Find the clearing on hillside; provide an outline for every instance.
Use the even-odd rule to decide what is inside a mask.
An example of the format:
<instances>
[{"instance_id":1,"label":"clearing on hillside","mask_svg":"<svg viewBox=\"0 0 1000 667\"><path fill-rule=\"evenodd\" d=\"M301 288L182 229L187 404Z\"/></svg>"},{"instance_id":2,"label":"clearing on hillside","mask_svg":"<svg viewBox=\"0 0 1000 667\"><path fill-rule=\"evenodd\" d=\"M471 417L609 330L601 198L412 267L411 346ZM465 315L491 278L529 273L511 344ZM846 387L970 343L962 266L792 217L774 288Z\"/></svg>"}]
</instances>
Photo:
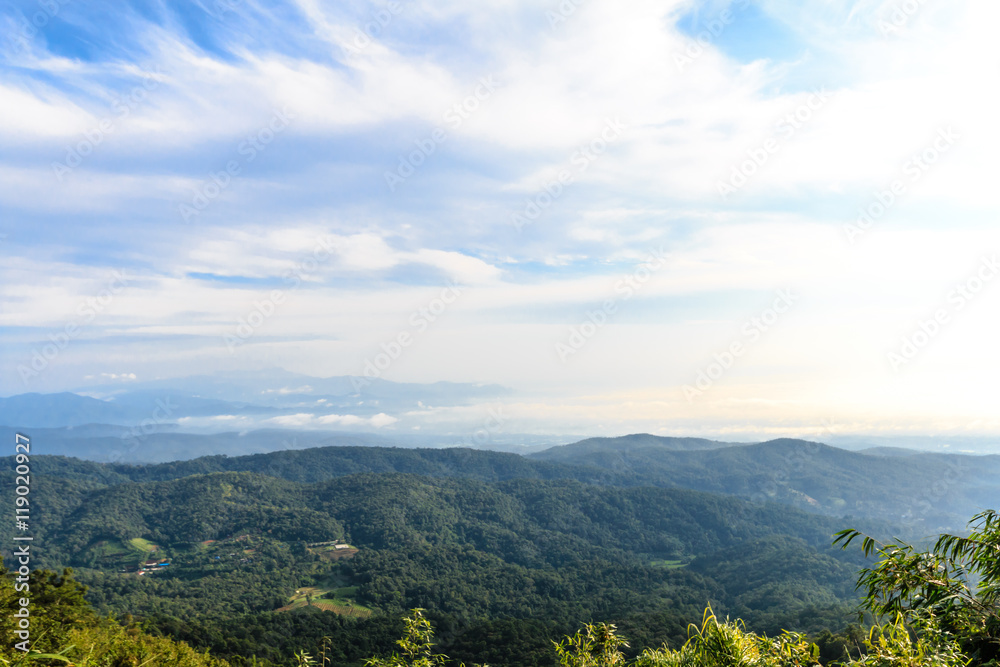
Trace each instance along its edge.
<instances>
[{"instance_id":1,"label":"clearing on hillside","mask_svg":"<svg viewBox=\"0 0 1000 667\"><path fill-rule=\"evenodd\" d=\"M276 610L280 612L307 606L312 606L325 611L330 611L339 615L362 618L366 618L372 615L373 610L354 601L352 597L358 591L356 586L333 588L305 587L298 589L286 605Z\"/></svg>"}]
</instances>

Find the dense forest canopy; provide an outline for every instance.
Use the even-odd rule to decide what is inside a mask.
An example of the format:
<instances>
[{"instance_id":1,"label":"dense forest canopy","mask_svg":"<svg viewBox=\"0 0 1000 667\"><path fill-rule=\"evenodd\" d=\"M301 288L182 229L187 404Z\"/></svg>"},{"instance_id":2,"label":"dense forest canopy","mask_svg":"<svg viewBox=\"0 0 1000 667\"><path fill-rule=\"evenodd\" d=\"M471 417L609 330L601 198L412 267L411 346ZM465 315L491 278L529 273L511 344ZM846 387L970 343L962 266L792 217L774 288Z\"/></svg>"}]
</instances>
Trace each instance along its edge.
<instances>
[{"instance_id":1,"label":"dense forest canopy","mask_svg":"<svg viewBox=\"0 0 1000 667\"><path fill-rule=\"evenodd\" d=\"M354 664L392 651L408 610L422 607L436 629L440 649L459 661L512 665L552 665L552 639L572 634L583 624L614 624L629 643L617 648L624 661L665 644L679 650L708 605L719 618L740 618L748 631L778 637L784 630L811 633L826 657L844 652L856 611L865 598L856 590L857 572L871 564L872 550L841 550L831 542L846 520L805 511L789 503L693 490L660 477L660 484L642 484L642 477L601 463L545 461L494 452L376 448L325 448L241 457L215 457L148 466L101 465L62 457L37 457L33 487L38 542L38 567L73 567L95 612L141 625L146 635L183 642L236 664L295 665L296 653L324 644L334 664ZM724 451L737 463L757 446L707 448L688 443L674 454L715 457L725 471ZM886 541L898 526L857 516L849 524ZM650 457L649 442L630 443L613 451L617 457ZM795 445L776 441L762 450L793 452ZM880 491L857 496L873 504ZM815 461L832 467L822 449ZM759 468L747 466L745 478L751 480ZM545 457L565 457L564 448Z\"/></svg>"}]
</instances>

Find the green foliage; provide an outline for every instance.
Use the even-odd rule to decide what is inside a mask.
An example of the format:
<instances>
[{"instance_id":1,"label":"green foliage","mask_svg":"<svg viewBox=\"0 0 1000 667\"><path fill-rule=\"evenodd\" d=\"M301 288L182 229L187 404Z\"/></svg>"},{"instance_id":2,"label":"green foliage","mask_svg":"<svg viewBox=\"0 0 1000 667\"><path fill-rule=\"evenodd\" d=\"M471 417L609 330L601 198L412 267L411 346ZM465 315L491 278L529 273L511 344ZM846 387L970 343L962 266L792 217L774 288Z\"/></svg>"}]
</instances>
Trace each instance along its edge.
<instances>
[{"instance_id":1,"label":"green foliage","mask_svg":"<svg viewBox=\"0 0 1000 667\"><path fill-rule=\"evenodd\" d=\"M4 637L9 638L9 645L13 645L17 620L14 615L21 607L19 599L30 599L29 612L30 631L34 641L30 647L41 653L50 653L66 644L72 631L93 622L94 615L84 598L86 588L75 581L71 570L65 569L61 575L47 570L32 571L25 582L17 582L22 586L27 583L28 588L17 591L11 575L0 565L0 628Z\"/></svg>"},{"instance_id":2,"label":"green foliage","mask_svg":"<svg viewBox=\"0 0 1000 667\"><path fill-rule=\"evenodd\" d=\"M962 651L957 638L941 630L936 618L927 613L911 615L909 624L900 611L891 622L873 626L864 641L865 653L861 658L849 664L859 667L964 667L972 661Z\"/></svg>"},{"instance_id":3,"label":"green foliage","mask_svg":"<svg viewBox=\"0 0 1000 667\"><path fill-rule=\"evenodd\" d=\"M995 510L986 510L970 520L970 534L964 537L948 534L940 535L930 550L922 551L907 543L882 543L854 529L838 532L835 542L846 548L855 538L861 538L863 553L877 555L879 560L874 567L862 569L857 587L864 590L863 606L878 616L898 617L909 624L925 628L925 633L936 628L957 638L964 652L978 662L996 660L1000 651L1000 614L997 609L1000 598L1000 516Z\"/></svg>"},{"instance_id":4,"label":"green foliage","mask_svg":"<svg viewBox=\"0 0 1000 667\"><path fill-rule=\"evenodd\" d=\"M622 652L629 647L626 639L620 635L615 625L604 623L586 624L575 633L553 643L557 663L562 667L806 667L817 665L819 649L798 633L785 633L773 639L747 632L741 622L719 622L709 608L705 611L701 626L690 626L690 638L679 650L672 650L667 647L646 650L632 661ZM447 656L433 653L433 629L420 610L415 610L406 619L406 633L398 643L404 649L402 654L394 653L390 658L374 658L366 661L366 667L444 667Z\"/></svg>"},{"instance_id":5,"label":"green foliage","mask_svg":"<svg viewBox=\"0 0 1000 667\"><path fill-rule=\"evenodd\" d=\"M23 665L73 665L77 667L123 667L127 665L142 665L146 667L224 667L228 664L198 652L185 644L146 634L133 624L124 625L95 616L84 600L86 588L75 581L69 569L60 574L44 570L34 571L28 577L29 591L16 591L12 575L0 569L0 612L3 624L0 633L0 665L13 667ZM14 635L13 612L20 607L18 600L26 594L30 599L30 638L27 652L14 646L23 639Z\"/></svg>"},{"instance_id":6,"label":"green foliage","mask_svg":"<svg viewBox=\"0 0 1000 667\"><path fill-rule=\"evenodd\" d=\"M615 625L606 623L586 624L578 631L559 642L553 642L557 664L561 667L820 667L820 648L800 633L784 632L774 637L748 632L741 621L719 621L711 609L707 607L700 626L690 625L688 640L677 650L666 647L645 650L632 661L623 652L629 645ZM961 651L955 638L942 630L933 616L924 614L914 617L914 626L909 626L900 613L893 621L873 627L864 639L864 655L839 663L839 667L967 667L970 661ZM448 657L433 652L433 629L421 610L414 610L405 620L406 629L403 638L397 642L403 650L387 658L373 658L365 661L366 667L445 667Z\"/></svg>"},{"instance_id":7,"label":"green foliage","mask_svg":"<svg viewBox=\"0 0 1000 667\"><path fill-rule=\"evenodd\" d=\"M410 614L404 618L405 631L403 637L397 641L401 651L386 658L370 658L365 661L366 667L442 667L448 659L446 655L434 653L433 648L433 631L430 621L425 618L423 609L412 609Z\"/></svg>"},{"instance_id":8,"label":"green foliage","mask_svg":"<svg viewBox=\"0 0 1000 667\"><path fill-rule=\"evenodd\" d=\"M626 640L618 635L616 625L601 623L598 624L586 624L581 630L559 642L554 642L559 664L563 667L619 667L625 664L625 658L620 649L629 647Z\"/></svg>"},{"instance_id":9,"label":"green foliage","mask_svg":"<svg viewBox=\"0 0 1000 667\"><path fill-rule=\"evenodd\" d=\"M804 440L780 439L757 444L700 449L704 444L687 444L639 435L613 439L618 443L586 441L531 454L529 458L591 471L604 470L603 483L618 485L670 486L770 500L839 517L846 514L879 520L889 517L904 517L916 532L931 526L959 526L966 516L995 498L1000 461L923 453L912 456L883 456L866 452L853 452ZM948 493L935 493L933 504L918 490L939 488L943 481L948 483Z\"/></svg>"},{"instance_id":10,"label":"green foliage","mask_svg":"<svg viewBox=\"0 0 1000 667\"><path fill-rule=\"evenodd\" d=\"M720 622L708 607L705 612L700 626L690 626L689 639L681 648L675 651L665 647L658 649L647 649L634 663L634 667L805 667L819 664L819 648L799 633L785 632L773 638L748 632L741 620Z\"/></svg>"},{"instance_id":11,"label":"green foliage","mask_svg":"<svg viewBox=\"0 0 1000 667\"><path fill-rule=\"evenodd\" d=\"M405 473L437 478L456 477L492 482L516 479L568 479L593 484L627 487L675 487L775 501L840 517L846 514L876 519L905 516L917 530L929 526L957 526L974 508L984 506L995 492L1000 463L981 459L969 467L961 457L931 454L916 456L881 456L870 453L851 452L799 440L779 440L753 445L718 447L719 443L656 439L651 436L630 436L612 441L601 439L551 449L529 456L461 448L419 449L384 447L325 447L242 456L213 456L153 465L100 464L46 455L33 460L36 475L71 481L76 485L58 491L68 498L83 488L118 485L127 482L166 481L213 473L249 472L301 483L314 483L361 473ZM942 474L973 482L954 485L933 504L914 495L914 489L929 488L941 483ZM9 457L0 468L0 479L11 469ZM44 496L60 502L58 494L45 489Z\"/></svg>"},{"instance_id":12,"label":"green foliage","mask_svg":"<svg viewBox=\"0 0 1000 667\"><path fill-rule=\"evenodd\" d=\"M79 580L89 586L87 597L99 613L140 617L148 629L199 647L236 662L248 656L289 665L298 650L314 655L321 636L338 636L337 664L348 664L391 644L390 622L339 621L315 598L308 614L297 610L274 614L300 589L328 580L352 591L350 597L379 616L421 607L433 610L434 620L449 627L441 650L471 662L485 655L496 664L541 665L550 659L549 638L569 633L580 620L613 622L628 630L633 646L623 651L631 658L647 646L684 641L686 624L710 602L719 610L744 617L753 630L837 628L849 618L855 557L829 546L832 520L784 508L678 489L593 487L578 482L529 479L492 482L395 474L358 474L313 484L301 484L250 473L225 472L165 481L120 484L80 491L78 503L45 525L46 555L54 565L76 562ZM333 561L305 544L342 538L361 549L353 558ZM149 557L169 558L172 565L141 577L122 571L126 555L134 564ZM140 553L135 545L158 545L152 555ZM511 631L519 621L530 621L524 633ZM122 545L119 556L108 544ZM661 567L666 559L678 567Z\"/></svg>"},{"instance_id":13,"label":"green foliage","mask_svg":"<svg viewBox=\"0 0 1000 667\"><path fill-rule=\"evenodd\" d=\"M710 602L720 612L745 619L750 629L774 634L784 628L813 631L844 626L856 594L851 586L860 557L829 547L833 520L782 507L680 489L601 487L573 481L523 477L564 474L548 464L515 457L456 450L439 454L373 448L344 454L322 451L290 452L238 460L223 457L159 466L84 466L76 472L71 461L60 461L45 495L63 488L37 533L46 547L36 561L40 566L74 564L88 599L100 614L135 615L149 632L184 641L241 665L250 660L290 666L304 650L314 661L321 636L335 637L334 664L352 664L392 646L397 613L422 607L443 631L440 651L463 660L530 667L552 664L551 638L571 633L580 621L615 623L632 640L620 650L630 660L648 646L683 643L686 624ZM352 600L375 612L371 619L346 619L317 608L326 606L316 593L309 607L276 613L298 590L316 585L321 590L350 588ZM344 539L361 549L353 558L336 560L306 544ZM172 565L142 577L121 570L147 558L169 558ZM426 470L433 478L392 472L343 475L351 470ZM262 472L298 479L325 479L309 484L266 476ZM211 471L252 464L258 472ZM210 473L169 478L192 470Z\"/></svg>"}]
</instances>

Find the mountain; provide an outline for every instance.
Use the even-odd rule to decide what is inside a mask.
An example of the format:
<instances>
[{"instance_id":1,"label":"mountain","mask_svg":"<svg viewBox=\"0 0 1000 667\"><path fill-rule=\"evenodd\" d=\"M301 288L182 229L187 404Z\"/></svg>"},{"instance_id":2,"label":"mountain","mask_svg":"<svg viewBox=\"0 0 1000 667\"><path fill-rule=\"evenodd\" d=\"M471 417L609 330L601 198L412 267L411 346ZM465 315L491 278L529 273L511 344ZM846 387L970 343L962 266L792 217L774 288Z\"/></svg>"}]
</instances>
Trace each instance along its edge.
<instances>
[{"instance_id":1,"label":"mountain","mask_svg":"<svg viewBox=\"0 0 1000 667\"><path fill-rule=\"evenodd\" d=\"M255 371L230 371L206 375L138 381L114 385L105 384L82 387L77 392L113 397L117 400L134 395L166 397L171 396L190 396L239 405L260 405L276 409L299 408L319 409L327 407L352 408L359 414L403 407L409 408L424 405L461 405L478 400L485 400L512 395L514 391L501 385L445 382L425 383L398 383L376 377L344 376L319 377L296 373L279 368Z\"/></svg>"},{"instance_id":2,"label":"mountain","mask_svg":"<svg viewBox=\"0 0 1000 667\"><path fill-rule=\"evenodd\" d=\"M186 430L217 431L236 422L247 430L278 426L293 427L305 424L322 428L349 426L354 430L376 427L396 421L390 415L441 407L468 405L511 395L513 390L497 385L442 382L426 384L398 383L374 377L339 376L324 378L271 369L263 371L222 373L211 375L92 385L77 389L75 393L38 394L32 393L0 398L0 425L21 429L75 427L91 424L118 425L162 430L166 426L184 424Z\"/></svg>"},{"instance_id":3,"label":"mountain","mask_svg":"<svg viewBox=\"0 0 1000 667\"><path fill-rule=\"evenodd\" d=\"M391 446L396 442L375 434L337 431L298 431L275 429L264 429L247 432L229 432L208 434L179 433L174 425L160 425L150 432L141 427L118 426L105 424L88 424L81 427L29 430L34 449L38 454L73 457L98 462L115 462L131 464L157 463L190 459L212 455L239 456L259 453L329 446L363 446L372 447ZM15 429L0 426L0 437L12 441Z\"/></svg>"},{"instance_id":4,"label":"mountain","mask_svg":"<svg viewBox=\"0 0 1000 667\"><path fill-rule=\"evenodd\" d=\"M309 639L372 631L367 623L348 626L339 617L392 618L415 606L431 610L455 647L483 641L493 650L501 647L485 638L513 620L544 624L560 633L586 619L608 620L636 630L636 649L684 639L687 621L697 619L709 601L718 613L739 612L752 628L775 632L785 626L812 630L839 626L849 620L860 553L833 548L829 541L842 522L789 508L682 489L601 487L575 481L513 478L498 482L392 473L353 474L305 484L250 472L196 474L160 481L97 480L84 474L111 467L84 462L70 480L71 459L44 468L48 458L34 460L33 494L49 500L32 514L34 543L47 545L32 564L51 567L74 566L81 581L91 587L87 597L101 613L131 614L150 628L225 657L255 655L286 660ZM285 615L333 611L298 624ZM507 648L512 654L533 650L516 639ZM861 525L887 536L887 526ZM9 527L3 527L3 544L12 544ZM498 664L533 664L514 658Z\"/></svg>"},{"instance_id":5,"label":"mountain","mask_svg":"<svg viewBox=\"0 0 1000 667\"><path fill-rule=\"evenodd\" d=\"M264 414L280 414L280 410L273 407L234 403L178 393L161 393L141 391L124 391L104 399L68 392L49 394L28 393L0 399L0 424L23 429L34 428L73 428L92 425L136 425L146 423L157 427L174 423L181 418L233 414L259 415Z\"/></svg>"},{"instance_id":6,"label":"mountain","mask_svg":"<svg viewBox=\"0 0 1000 667\"><path fill-rule=\"evenodd\" d=\"M580 445L560 446L529 456L465 448L402 448L350 434L313 434L313 440L281 441L282 431L217 436L220 444L238 452L254 444L283 450L244 456L209 456L188 460L146 465L120 463L97 465L56 457L44 457L35 464L39 473L100 484L167 481L192 475L222 472L250 472L308 484L360 473L406 473L438 478L453 477L489 482L516 479L571 480L608 487L641 487L680 488L737 496L757 502L775 502L830 516L891 520L906 530L906 535L920 537L936 532L961 530L968 519L983 508L995 506L1000 489L1000 457L914 453L908 456L885 456L875 453L851 452L808 441L782 439L762 443L683 450L684 440L611 439L606 450L598 438ZM192 448L207 441L201 437L164 434L139 443L142 448L168 439L189 440ZM308 447L319 442L338 446ZM696 440L693 446L708 446Z\"/></svg>"},{"instance_id":7,"label":"mountain","mask_svg":"<svg viewBox=\"0 0 1000 667\"><path fill-rule=\"evenodd\" d=\"M413 607L427 608L442 631L442 648L455 656L490 656L494 663L527 667L551 663L551 638L572 631L583 621L613 621L634 641L631 650L683 640L708 603L717 614L738 616L758 631L839 629L852 618L857 570L866 563L859 549L843 551L830 545L835 531L853 526L882 539L927 527L887 522L881 516L920 509L925 521L946 521L974 498L996 493L997 458L916 453L905 457L850 452L807 441L783 440L733 446L638 435L621 439L596 439L527 456L481 450L338 446L279 451L238 457L214 456L149 465L112 464L41 455L31 455L32 510L33 544L45 544L32 562L37 567L74 567L100 613L130 614L154 631L233 660L254 655L288 666L293 652L333 637L347 665L378 650L392 650L398 615ZM0 465L0 503L14 504L14 462L9 456ZM0 545L13 545L14 523L0 524ZM928 492L938 494L930 510L919 504ZM945 481L949 466L959 472L955 482L936 487Z\"/></svg>"},{"instance_id":8,"label":"mountain","mask_svg":"<svg viewBox=\"0 0 1000 667\"><path fill-rule=\"evenodd\" d=\"M1000 454L1000 439L995 436L958 435L943 434L932 436L899 435L887 436L856 435L844 434L831 434L825 438L827 444L843 449L856 450L889 447L911 450L949 454Z\"/></svg>"},{"instance_id":9,"label":"mountain","mask_svg":"<svg viewBox=\"0 0 1000 667\"><path fill-rule=\"evenodd\" d=\"M537 459L566 461L581 457L589 456L593 460L603 458L611 462L618 453L634 453L664 451L684 451L714 449L737 446L747 443L737 443L718 441L700 438L654 436L650 434L632 434L618 437L600 437L590 438L566 445L554 447L533 455Z\"/></svg>"},{"instance_id":10,"label":"mountain","mask_svg":"<svg viewBox=\"0 0 1000 667\"><path fill-rule=\"evenodd\" d=\"M920 453L904 457L846 451L819 443L788 439L780 439L762 443L705 449L678 449L676 443L645 440L640 447L613 442L604 447L596 445L557 447L527 456L531 459L604 471L608 480L638 485L671 486L738 495L759 500L772 500L831 515L880 517L910 526L915 531L937 532L960 529L968 518L985 507L995 506L1000 490L1000 456L972 456Z\"/></svg>"},{"instance_id":11,"label":"mountain","mask_svg":"<svg viewBox=\"0 0 1000 667\"><path fill-rule=\"evenodd\" d=\"M68 392L52 394L28 393L4 398L0 398L0 423L23 429L32 428L71 427L94 423L121 424L137 422L147 416L141 410Z\"/></svg>"},{"instance_id":12,"label":"mountain","mask_svg":"<svg viewBox=\"0 0 1000 667\"><path fill-rule=\"evenodd\" d=\"M239 456L216 455L156 464L101 463L60 456L41 456L35 460L35 470L44 475L66 479L87 480L96 484L124 484L132 482L170 481L188 476L224 472L248 472L270 476L294 482L313 483L360 473L403 473L442 478L455 477L486 481L500 481L514 479L567 479L595 483L607 483L607 475L589 468L530 460L517 454L462 448L402 448L391 446L353 446L348 433L341 445L294 449ZM0 460L13 463L13 458Z\"/></svg>"},{"instance_id":13,"label":"mountain","mask_svg":"<svg viewBox=\"0 0 1000 667\"><path fill-rule=\"evenodd\" d=\"M856 450L859 453L887 457L907 457L922 454L920 451L898 447L893 447L882 446Z\"/></svg>"}]
</instances>

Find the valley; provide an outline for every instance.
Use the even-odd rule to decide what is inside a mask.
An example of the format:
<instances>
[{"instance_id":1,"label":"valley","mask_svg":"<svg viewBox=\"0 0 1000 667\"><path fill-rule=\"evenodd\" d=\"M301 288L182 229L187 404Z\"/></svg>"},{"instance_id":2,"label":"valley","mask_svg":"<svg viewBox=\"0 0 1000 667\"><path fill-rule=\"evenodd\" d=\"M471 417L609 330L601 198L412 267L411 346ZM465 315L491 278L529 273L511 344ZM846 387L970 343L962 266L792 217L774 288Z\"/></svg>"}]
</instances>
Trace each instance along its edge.
<instances>
[{"instance_id":1,"label":"valley","mask_svg":"<svg viewBox=\"0 0 1000 667\"><path fill-rule=\"evenodd\" d=\"M467 449L330 446L235 456L212 456L158 464L99 463L61 456L34 457L38 511L39 565L55 569L71 566L97 613L141 619L145 626L241 665L252 657L283 666L298 647L314 646L323 637L339 637L346 665L377 650L389 651L400 615L416 607L428 609L451 655L493 655L497 664L545 664L542 637L571 632L582 619L616 623L634 638L631 651L684 641L687 624L709 605L716 613L741 618L750 630L773 634L788 628L813 633L844 630L855 618L857 572L869 562L858 552L833 547L834 532L854 527L886 539L898 534L920 540L938 527L959 525L960 518L993 493L993 456L967 460L951 455L849 452L813 442L781 440L753 444L639 435L588 440L527 455ZM963 474L930 504L920 504L946 464ZM0 538L11 538L10 528L0 527Z\"/></svg>"}]
</instances>

